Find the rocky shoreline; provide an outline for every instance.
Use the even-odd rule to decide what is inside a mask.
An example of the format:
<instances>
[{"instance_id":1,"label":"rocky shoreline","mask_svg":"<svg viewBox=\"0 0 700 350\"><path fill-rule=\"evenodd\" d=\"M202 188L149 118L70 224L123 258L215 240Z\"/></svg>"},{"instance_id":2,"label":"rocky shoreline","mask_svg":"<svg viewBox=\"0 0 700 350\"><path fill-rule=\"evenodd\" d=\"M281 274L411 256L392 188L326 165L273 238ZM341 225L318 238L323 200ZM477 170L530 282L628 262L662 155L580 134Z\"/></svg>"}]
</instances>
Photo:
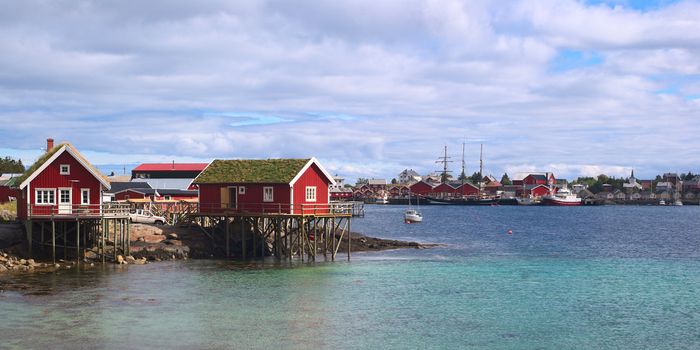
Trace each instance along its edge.
<instances>
[{"instance_id":1,"label":"rocky shoreline","mask_svg":"<svg viewBox=\"0 0 700 350\"><path fill-rule=\"evenodd\" d=\"M169 226L158 226L139 224L131 224L131 255L127 256L117 255L116 259L109 252L109 247L106 261L110 263L138 265L156 261L171 260L182 260L192 258L223 258L225 254L221 244L212 244L211 238L207 236L197 228ZM78 266L78 261L70 261L58 260L57 263L43 261L39 258L36 260L23 258L23 245L16 244L0 252L0 273L47 271L48 272L63 269L70 269ZM351 252L366 252L396 249L426 249L440 245L376 238L353 232L351 242ZM79 263L93 266L102 262L95 249L85 250L85 257ZM347 236L343 236L339 248L339 253L347 251ZM336 232L336 238L341 240L341 232Z\"/></svg>"}]
</instances>

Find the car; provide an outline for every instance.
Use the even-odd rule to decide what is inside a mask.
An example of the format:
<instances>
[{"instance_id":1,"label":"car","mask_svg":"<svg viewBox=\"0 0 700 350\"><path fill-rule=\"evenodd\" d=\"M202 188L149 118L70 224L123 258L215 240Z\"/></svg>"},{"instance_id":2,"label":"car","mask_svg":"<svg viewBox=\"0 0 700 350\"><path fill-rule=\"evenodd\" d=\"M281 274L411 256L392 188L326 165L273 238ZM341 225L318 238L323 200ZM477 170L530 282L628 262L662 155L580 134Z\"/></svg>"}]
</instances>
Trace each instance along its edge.
<instances>
[{"instance_id":1,"label":"car","mask_svg":"<svg viewBox=\"0 0 700 350\"><path fill-rule=\"evenodd\" d=\"M135 209L130 212L129 216L131 223L142 223L159 225L163 225L167 222L165 218L161 216L156 216L149 212L142 209Z\"/></svg>"}]
</instances>

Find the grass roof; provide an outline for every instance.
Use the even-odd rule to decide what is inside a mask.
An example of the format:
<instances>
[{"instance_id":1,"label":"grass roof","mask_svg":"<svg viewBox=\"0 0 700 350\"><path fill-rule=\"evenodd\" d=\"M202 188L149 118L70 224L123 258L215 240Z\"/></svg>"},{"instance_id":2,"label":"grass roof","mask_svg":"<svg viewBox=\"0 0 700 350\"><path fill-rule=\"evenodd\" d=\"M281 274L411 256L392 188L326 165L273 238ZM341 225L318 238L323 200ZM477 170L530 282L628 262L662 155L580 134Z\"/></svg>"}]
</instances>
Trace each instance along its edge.
<instances>
[{"instance_id":1,"label":"grass roof","mask_svg":"<svg viewBox=\"0 0 700 350\"><path fill-rule=\"evenodd\" d=\"M31 166L26 170L23 174L15 183L18 187L22 183L28 178L35 172L47 161L57 152L64 146L71 149L72 152L81 160L96 174L106 182L109 183L106 177L89 162L69 143L61 143L50 150L44 154Z\"/></svg>"},{"instance_id":2,"label":"grass roof","mask_svg":"<svg viewBox=\"0 0 700 350\"><path fill-rule=\"evenodd\" d=\"M196 184L217 183L289 183L302 169L311 159L266 159L264 160L215 160L192 182Z\"/></svg>"}]
</instances>

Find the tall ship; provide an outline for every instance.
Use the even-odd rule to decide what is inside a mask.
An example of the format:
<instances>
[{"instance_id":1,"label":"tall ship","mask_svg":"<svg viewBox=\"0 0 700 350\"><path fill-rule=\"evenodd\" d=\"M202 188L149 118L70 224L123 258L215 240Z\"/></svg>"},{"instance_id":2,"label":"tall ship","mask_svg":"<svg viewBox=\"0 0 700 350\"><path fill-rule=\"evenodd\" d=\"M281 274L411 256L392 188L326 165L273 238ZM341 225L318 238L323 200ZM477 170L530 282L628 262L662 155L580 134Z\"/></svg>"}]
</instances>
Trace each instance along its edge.
<instances>
[{"instance_id":1,"label":"tall ship","mask_svg":"<svg viewBox=\"0 0 700 350\"><path fill-rule=\"evenodd\" d=\"M578 206L582 204L582 200L576 195L570 192L566 187L562 189L558 190L555 194L542 197L542 204L552 206Z\"/></svg>"}]
</instances>

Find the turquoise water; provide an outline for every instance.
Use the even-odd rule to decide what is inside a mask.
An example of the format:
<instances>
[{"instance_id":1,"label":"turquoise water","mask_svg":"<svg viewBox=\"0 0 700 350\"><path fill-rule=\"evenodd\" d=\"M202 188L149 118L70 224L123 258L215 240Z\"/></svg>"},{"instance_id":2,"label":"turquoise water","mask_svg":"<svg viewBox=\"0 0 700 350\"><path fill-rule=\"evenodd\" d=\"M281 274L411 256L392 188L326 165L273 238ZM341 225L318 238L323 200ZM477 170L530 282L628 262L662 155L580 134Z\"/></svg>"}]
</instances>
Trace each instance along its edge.
<instances>
[{"instance_id":1,"label":"turquoise water","mask_svg":"<svg viewBox=\"0 0 700 350\"><path fill-rule=\"evenodd\" d=\"M582 349L700 349L700 234L697 229L699 208L617 207L557 208L533 207L421 207L426 219L422 225L401 224L401 207L371 206L365 218L353 221L353 230L383 237L445 243L443 248L353 254L352 262L275 264L273 260L247 263L212 261L167 262L142 266L113 267L16 277L0 276L0 288L15 287L0 293L0 347L17 348L280 348L363 348Z\"/></svg>"}]
</instances>

